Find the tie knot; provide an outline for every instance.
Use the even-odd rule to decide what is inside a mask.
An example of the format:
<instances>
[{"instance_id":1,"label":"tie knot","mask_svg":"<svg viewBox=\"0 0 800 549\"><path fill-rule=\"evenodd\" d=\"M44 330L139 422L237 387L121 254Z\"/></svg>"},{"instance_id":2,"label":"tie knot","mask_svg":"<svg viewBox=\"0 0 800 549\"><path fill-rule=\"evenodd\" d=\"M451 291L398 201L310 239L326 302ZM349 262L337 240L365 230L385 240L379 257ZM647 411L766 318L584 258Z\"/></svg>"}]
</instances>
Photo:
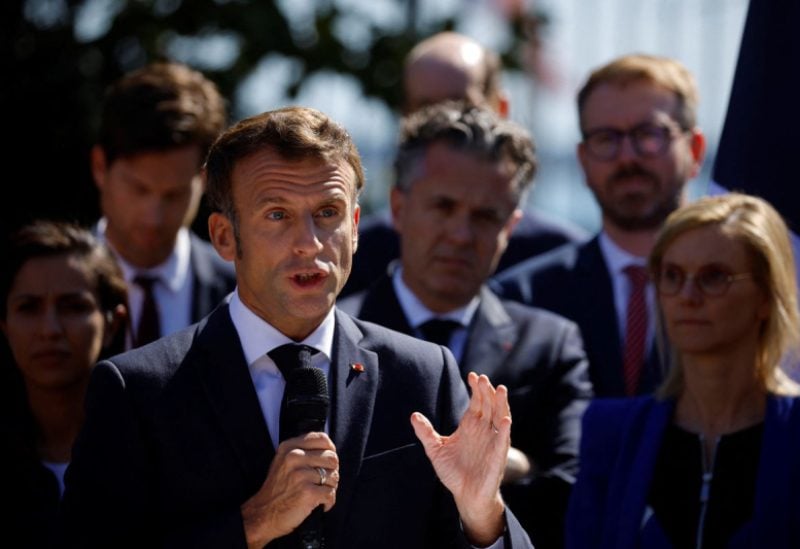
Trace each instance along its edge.
<instances>
[{"instance_id":1,"label":"tie knot","mask_svg":"<svg viewBox=\"0 0 800 549\"><path fill-rule=\"evenodd\" d=\"M275 348L267 353L270 358L274 361L284 378L288 379L290 372L298 368L311 368L311 357L319 351L312 347L302 344L288 343Z\"/></svg>"},{"instance_id":2,"label":"tie knot","mask_svg":"<svg viewBox=\"0 0 800 549\"><path fill-rule=\"evenodd\" d=\"M134 283L146 291L150 291L155 283L159 281L159 277L153 275L143 274L137 274L134 279Z\"/></svg>"},{"instance_id":3,"label":"tie knot","mask_svg":"<svg viewBox=\"0 0 800 549\"><path fill-rule=\"evenodd\" d=\"M426 340L432 342L442 345L447 345L454 330L462 327L461 323L453 320L434 318L423 323L418 327Z\"/></svg>"},{"instance_id":4,"label":"tie knot","mask_svg":"<svg viewBox=\"0 0 800 549\"><path fill-rule=\"evenodd\" d=\"M636 265L629 265L624 268L624 271L630 281L633 288L636 289L640 289L645 286L649 278L647 267Z\"/></svg>"}]
</instances>

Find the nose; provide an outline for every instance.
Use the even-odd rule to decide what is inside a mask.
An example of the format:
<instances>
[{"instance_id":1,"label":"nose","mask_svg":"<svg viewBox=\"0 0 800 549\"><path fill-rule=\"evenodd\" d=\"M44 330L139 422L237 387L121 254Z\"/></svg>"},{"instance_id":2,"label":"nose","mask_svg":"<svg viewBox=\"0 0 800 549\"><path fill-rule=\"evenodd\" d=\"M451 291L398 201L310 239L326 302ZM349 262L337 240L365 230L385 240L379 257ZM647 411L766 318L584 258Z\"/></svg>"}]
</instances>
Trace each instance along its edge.
<instances>
[{"instance_id":1,"label":"nose","mask_svg":"<svg viewBox=\"0 0 800 549\"><path fill-rule=\"evenodd\" d=\"M451 241L461 244L470 243L474 238L474 231L468 215L452 215L445 223L445 228L447 236Z\"/></svg>"},{"instance_id":2,"label":"nose","mask_svg":"<svg viewBox=\"0 0 800 549\"><path fill-rule=\"evenodd\" d=\"M139 218L142 225L150 227L159 227L163 225L165 219L166 205L164 199L154 195L144 201L143 207L139 210Z\"/></svg>"},{"instance_id":3,"label":"nose","mask_svg":"<svg viewBox=\"0 0 800 549\"><path fill-rule=\"evenodd\" d=\"M633 144L633 137L629 133L622 136L619 146L619 151L617 157L618 161L625 162L631 162L639 159L639 156Z\"/></svg>"},{"instance_id":4,"label":"nose","mask_svg":"<svg viewBox=\"0 0 800 549\"><path fill-rule=\"evenodd\" d=\"M679 296L686 301L696 302L702 299L703 294L695 280L694 275L686 275L685 280L684 280L679 292Z\"/></svg>"},{"instance_id":5,"label":"nose","mask_svg":"<svg viewBox=\"0 0 800 549\"><path fill-rule=\"evenodd\" d=\"M320 229L315 222L312 214L304 217L296 224L296 232L294 242L295 253L302 255L315 255L324 249L318 233Z\"/></svg>"},{"instance_id":6,"label":"nose","mask_svg":"<svg viewBox=\"0 0 800 549\"><path fill-rule=\"evenodd\" d=\"M55 307L49 305L44 307L40 319L40 325L41 335L47 338L53 338L61 335L63 331L63 326L59 315Z\"/></svg>"}]
</instances>

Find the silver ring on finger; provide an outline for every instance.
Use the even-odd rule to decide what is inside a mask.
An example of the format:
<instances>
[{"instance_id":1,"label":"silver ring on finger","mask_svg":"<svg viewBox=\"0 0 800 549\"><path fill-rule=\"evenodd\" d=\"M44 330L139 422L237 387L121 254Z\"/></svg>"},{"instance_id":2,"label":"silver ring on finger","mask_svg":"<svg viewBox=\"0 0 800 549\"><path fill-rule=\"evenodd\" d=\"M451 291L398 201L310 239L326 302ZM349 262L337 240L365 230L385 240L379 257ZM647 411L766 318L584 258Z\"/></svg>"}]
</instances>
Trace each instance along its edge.
<instances>
[{"instance_id":1,"label":"silver ring on finger","mask_svg":"<svg viewBox=\"0 0 800 549\"><path fill-rule=\"evenodd\" d=\"M321 467L316 467L316 469L319 475L319 483L317 483L321 486L325 485L328 477L327 471L325 468Z\"/></svg>"}]
</instances>

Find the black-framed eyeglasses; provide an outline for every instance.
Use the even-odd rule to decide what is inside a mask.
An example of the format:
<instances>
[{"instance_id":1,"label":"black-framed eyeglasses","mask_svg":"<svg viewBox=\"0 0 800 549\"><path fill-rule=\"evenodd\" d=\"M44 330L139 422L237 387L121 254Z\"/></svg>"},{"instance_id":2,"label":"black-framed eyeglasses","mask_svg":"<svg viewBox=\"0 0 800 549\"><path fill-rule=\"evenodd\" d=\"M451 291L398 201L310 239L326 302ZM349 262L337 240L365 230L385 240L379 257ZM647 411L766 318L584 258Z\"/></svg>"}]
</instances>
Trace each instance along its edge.
<instances>
[{"instance_id":1,"label":"black-framed eyeglasses","mask_svg":"<svg viewBox=\"0 0 800 549\"><path fill-rule=\"evenodd\" d=\"M700 268L693 274L688 274L680 267L673 265L665 265L656 275L655 285L660 295L673 296L681 292L687 280L693 283L702 294L709 297L718 297L726 294L733 282L752 278L753 274L749 272L737 273L732 273L718 265L707 265Z\"/></svg>"},{"instance_id":2,"label":"black-framed eyeglasses","mask_svg":"<svg viewBox=\"0 0 800 549\"><path fill-rule=\"evenodd\" d=\"M645 122L627 130L622 130L615 128L599 128L585 132L583 136L583 141L589 154L598 160L605 161L612 160L618 156L621 150L624 137L629 136L633 149L637 155L647 158L660 156L666 151L670 143L677 135L673 128L663 125Z\"/></svg>"}]
</instances>

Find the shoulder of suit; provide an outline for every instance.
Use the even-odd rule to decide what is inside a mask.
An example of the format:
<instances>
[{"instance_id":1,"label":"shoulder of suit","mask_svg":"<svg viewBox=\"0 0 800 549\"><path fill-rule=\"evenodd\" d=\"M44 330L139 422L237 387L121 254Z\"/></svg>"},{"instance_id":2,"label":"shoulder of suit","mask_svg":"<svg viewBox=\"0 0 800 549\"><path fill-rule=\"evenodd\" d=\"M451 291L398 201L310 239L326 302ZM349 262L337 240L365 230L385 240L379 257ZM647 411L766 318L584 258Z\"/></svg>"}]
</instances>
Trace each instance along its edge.
<instances>
[{"instance_id":1,"label":"shoulder of suit","mask_svg":"<svg viewBox=\"0 0 800 549\"><path fill-rule=\"evenodd\" d=\"M663 406L671 406L668 402L656 399L653 395L648 396L605 398L597 397L591 401L584 415L584 421L588 430L593 426L601 430L608 429L610 425L618 427L633 422L639 422L644 418L655 408Z\"/></svg>"},{"instance_id":2,"label":"shoulder of suit","mask_svg":"<svg viewBox=\"0 0 800 549\"><path fill-rule=\"evenodd\" d=\"M523 278L546 276L550 274L560 274L574 269L583 250L589 244L585 242L578 243L571 242L541 254L532 257L495 274L494 279L501 284Z\"/></svg>"},{"instance_id":3,"label":"shoulder of suit","mask_svg":"<svg viewBox=\"0 0 800 549\"><path fill-rule=\"evenodd\" d=\"M368 291L365 289L348 295L337 300L336 303L336 307L354 317L356 317L360 314L361 307L366 297Z\"/></svg>"},{"instance_id":4,"label":"shoulder of suit","mask_svg":"<svg viewBox=\"0 0 800 549\"><path fill-rule=\"evenodd\" d=\"M380 324L360 319L345 312L340 311L344 318L348 319L361 333L362 338L359 344L372 350L385 350L398 355L406 354L417 355L422 352L440 356L441 352L440 346L404 333L386 327Z\"/></svg>"},{"instance_id":5,"label":"shoulder of suit","mask_svg":"<svg viewBox=\"0 0 800 549\"><path fill-rule=\"evenodd\" d=\"M518 322L523 321L536 324L538 329L542 329L548 327L552 327L553 329L562 330L573 327L577 327L576 323L570 319L558 313L539 307L508 299L500 299L503 305L509 315L513 320Z\"/></svg>"}]
</instances>

